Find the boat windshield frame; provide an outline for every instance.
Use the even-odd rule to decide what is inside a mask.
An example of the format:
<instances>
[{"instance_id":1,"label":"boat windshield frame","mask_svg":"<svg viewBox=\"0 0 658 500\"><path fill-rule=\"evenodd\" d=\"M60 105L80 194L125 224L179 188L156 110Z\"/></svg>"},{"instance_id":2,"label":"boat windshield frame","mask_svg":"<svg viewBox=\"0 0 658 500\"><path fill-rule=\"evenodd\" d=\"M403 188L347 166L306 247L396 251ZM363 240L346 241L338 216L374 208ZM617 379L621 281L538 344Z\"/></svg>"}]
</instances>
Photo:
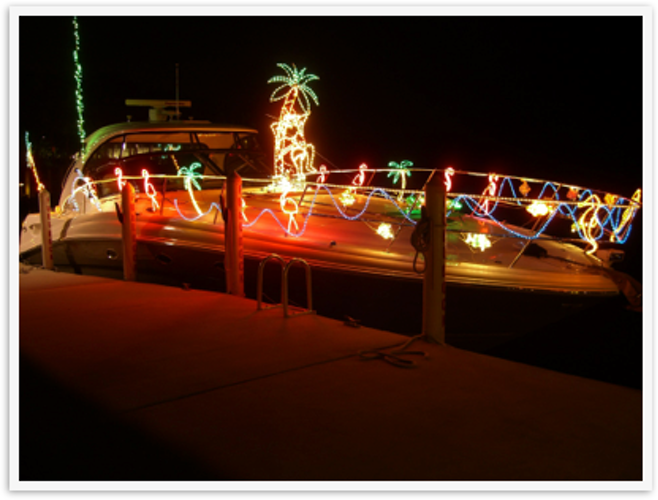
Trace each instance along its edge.
<instances>
[{"instance_id":1,"label":"boat windshield frame","mask_svg":"<svg viewBox=\"0 0 658 500\"><path fill-rule=\"evenodd\" d=\"M258 130L239 127L214 126L204 124L194 128L185 123L184 126L119 128L106 135L102 141L93 141L94 148L86 154L84 159L78 158L70 165L62 187L63 191L79 173L93 181L101 181L116 176L115 167L121 168L124 176L141 176L141 170L135 171L135 166L142 163L152 177L164 174L176 175L179 168L185 167L190 168L194 162L199 162L204 168L195 174L211 176L225 176L234 171L252 178L266 178L271 176L272 167L265 162L266 155L258 142ZM170 168L159 169L157 159L164 160L169 159Z\"/></svg>"},{"instance_id":2,"label":"boat windshield frame","mask_svg":"<svg viewBox=\"0 0 658 500\"><path fill-rule=\"evenodd\" d=\"M221 187L224 178L234 171L245 177L267 179L269 175L268 166L264 161L265 153L257 149L248 149L221 148L217 149L207 149L172 151L164 151L132 155L118 160L109 160L101 165L92 172L85 172L92 180L99 181L99 199L118 194L118 184L106 181L117 179L115 168L121 168L122 178L142 178L142 170L147 170L153 184L160 184L167 178L167 190L186 189L185 178L187 177L203 179L204 188ZM135 185L137 193L141 191L141 182ZM179 173L183 168L187 169L187 174Z\"/></svg>"}]
</instances>

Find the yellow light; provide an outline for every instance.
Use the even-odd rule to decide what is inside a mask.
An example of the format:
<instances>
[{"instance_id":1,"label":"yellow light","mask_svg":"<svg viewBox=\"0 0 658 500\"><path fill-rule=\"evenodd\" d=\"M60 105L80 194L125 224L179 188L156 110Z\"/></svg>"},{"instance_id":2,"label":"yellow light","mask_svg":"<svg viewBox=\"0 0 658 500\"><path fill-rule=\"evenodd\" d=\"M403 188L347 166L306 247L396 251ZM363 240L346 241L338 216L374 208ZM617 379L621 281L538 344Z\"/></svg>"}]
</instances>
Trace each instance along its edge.
<instances>
[{"instance_id":1,"label":"yellow light","mask_svg":"<svg viewBox=\"0 0 658 500\"><path fill-rule=\"evenodd\" d=\"M320 175L318 177L316 181L316 183L320 184L324 184L328 178L329 172L326 166L325 165L321 165L319 169L319 171Z\"/></svg>"},{"instance_id":2,"label":"yellow light","mask_svg":"<svg viewBox=\"0 0 658 500\"><path fill-rule=\"evenodd\" d=\"M533 203L527 207L527 211L536 217L543 216L547 215L553 212L556 209L552 206L548 206L547 204L537 201L533 201Z\"/></svg>"},{"instance_id":3,"label":"yellow light","mask_svg":"<svg viewBox=\"0 0 658 500\"><path fill-rule=\"evenodd\" d=\"M353 189L348 189L343 192L339 198L341 202L345 207L353 205L355 203L356 199L354 195Z\"/></svg>"},{"instance_id":4,"label":"yellow light","mask_svg":"<svg viewBox=\"0 0 658 500\"><path fill-rule=\"evenodd\" d=\"M282 63L277 65L285 71L286 75L273 77L267 82L281 84L272 94L270 101L284 100L278 121L272 124L272 129L275 137L274 152L274 177L280 176L293 178L304 182L306 174L316 172L313 163L315 151L314 146L306 141L304 135L304 126L310 114L310 98L318 105L318 98L307 83L318 79L316 75L306 74L306 69L298 70L294 65L291 67ZM296 104L301 109L301 113L295 111Z\"/></svg>"},{"instance_id":5,"label":"yellow light","mask_svg":"<svg viewBox=\"0 0 658 500\"><path fill-rule=\"evenodd\" d=\"M523 180L523 184L520 186L519 190L524 197L528 197L527 196L531 190L531 189L526 180Z\"/></svg>"},{"instance_id":6,"label":"yellow light","mask_svg":"<svg viewBox=\"0 0 658 500\"><path fill-rule=\"evenodd\" d=\"M487 235L479 233L466 233L466 238L465 236L464 242L473 248L478 249L483 252L484 251L492 246L492 244Z\"/></svg>"},{"instance_id":7,"label":"yellow light","mask_svg":"<svg viewBox=\"0 0 658 500\"><path fill-rule=\"evenodd\" d=\"M601 207L601 199L596 195L592 194L578 206L584 206L589 203L591 206L587 210L586 209L578 220L578 228L580 228L586 241L590 244L590 248L585 252L591 256L595 253L599 246L596 240L603 228L599 224L596 214Z\"/></svg>"},{"instance_id":8,"label":"yellow light","mask_svg":"<svg viewBox=\"0 0 658 500\"><path fill-rule=\"evenodd\" d=\"M315 172L313 165L315 150L313 145L306 142L304 135L304 126L310 113L301 114L290 112L283 113L279 121L272 124L272 129L275 135L274 156L275 176L285 176L303 180L306 174Z\"/></svg>"},{"instance_id":9,"label":"yellow light","mask_svg":"<svg viewBox=\"0 0 658 500\"><path fill-rule=\"evenodd\" d=\"M241 200L242 206L242 216L244 220L244 221L248 223L249 221L245 213L247 206L245 201L243 197Z\"/></svg>"},{"instance_id":10,"label":"yellow light","mask_svg":"<svg viewBox=\"0 0 658 500\"><path fill-rule=\"evenodd\" d=\"M634 216L637 209L636 207L627 207L624 211L619 225L613 233L610 238L611 241L614 241L614 239L619 238L619 235ZM641 202L642 190L638 188L632 197L632 201L638 204Z\"/></svg>"},{"instance_id":11,"label":"yellow light","mask_svg":"<svg viewBox=\"0 0 658 500\"><path fill-rule=\"evenodd\" d=\"M605 195L604 200L606 204L607 205L611 207L612 206L615 204L619 197L616 195L614 195L609 193Z\"/></svg>"},{"instance_id":12,"label":"yellow light","mask_svg":"<svg viewBox=\"0 0 658 500\"><path fill-rule=\"evenodd\" d=\"M392 239L394 238L394 234L393 234L391 225L387 223L381 223L378 228L377 232L382 238L387 239Z\"/></svg>"},{"instance_id":13,"label":"yellow light","mask_svg":"<svg viewBox=\"0 0 658 500\"><path fill-rule=\"evenodd\" d=\"M39 178L37 170L32 151L32 146L29 140L29 136L26 131L25 137L27 150L27 160L28 166L32 171L37 187L38 192L41 192L45 187L41 182Z\"/></svg>"}]
</instances>

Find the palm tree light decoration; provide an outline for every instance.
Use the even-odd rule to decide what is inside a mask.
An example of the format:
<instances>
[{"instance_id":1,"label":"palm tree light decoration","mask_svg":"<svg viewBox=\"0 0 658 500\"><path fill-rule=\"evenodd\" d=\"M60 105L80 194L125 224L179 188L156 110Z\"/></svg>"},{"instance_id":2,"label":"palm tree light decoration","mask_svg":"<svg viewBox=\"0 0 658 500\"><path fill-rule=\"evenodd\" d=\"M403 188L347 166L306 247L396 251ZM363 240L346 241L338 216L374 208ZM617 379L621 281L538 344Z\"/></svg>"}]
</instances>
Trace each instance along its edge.
<instances>
[{"instance_id":1,"label":"palm tree light decoration","mask_svg":"<svg viewBox=\"0 0 658 500\"><path fill-rule=\"evenodd\" d=\"M306 67L298 71L294 64L290 67L282 62L276 65L284 70L285 76L275 76L269 79L267 83L282 83L271 93L270 102L284 100L278 121L272 124L272 129L275 136L274 155L274 178L283 183L290 182L292 177L300 181L305 181L305 175L316 171L313 164L315 150L313 145L306 142L304 135L304 126L310 114L311 101L319 105L317 94L308 86L309 82L320 79L315 75L306 73ZM301 113L295 110L298 103Z\"/></svg>"},{"instance_id":2,"label":"palm tree light decoration","mask_svg":"<svg viewBox=\"0 0 658 500\"><path fill-rule=\"evenodd\" d=\"M402 200L404 191L406 188L406 177L411 177L411 172L407 169L413 166L413 162L408 160L404 160L399 163L393 161L389 162L389 168L393 168L398 169L390 172L387 177L393 176L393 183L397 184L398 180L401 180L401 190L398 195L398 201Z\"/></svg>"},{"instance_id":3,"label":"palm tree light decoration","mask_svg":"<svg viewBox=\"0 0 658 500\"><path fill-rule=\"evenodd\" d=\"M191 200L199 216L203 213L199 207L193 193L193 187L201 191L201 187L197 179L202 179L203 175L195 170L202 167L201 163L195 162L188 167L183 167L178 170L178 176L184 177L184 185L188 192Z\"/></svg>"}]
</instances>

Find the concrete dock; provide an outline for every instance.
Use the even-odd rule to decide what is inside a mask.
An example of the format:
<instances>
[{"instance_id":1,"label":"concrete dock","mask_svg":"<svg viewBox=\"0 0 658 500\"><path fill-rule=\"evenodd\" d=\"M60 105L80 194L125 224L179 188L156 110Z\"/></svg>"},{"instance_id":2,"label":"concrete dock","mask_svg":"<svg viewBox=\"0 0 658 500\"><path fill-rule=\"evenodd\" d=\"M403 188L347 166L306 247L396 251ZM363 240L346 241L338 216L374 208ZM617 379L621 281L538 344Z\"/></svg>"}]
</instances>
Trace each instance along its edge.
<instances>
[{"instance_id":1,"label":"concrete dock","mask_svg":"<svg viewBox=\"0 0 658 500\"><path fill-rule=\"evenodd\" d=\"M399 368L382 358L366 359L358 354L365 349L389 352L409 338L312 315L284 319L281 308L257 312L255 301L217 293L111 280L22 267L20 279L21 440L20 481L65 480L119 480L370 481L393 480L436 481L624 481L630 486L643 479L642 391L564 374L418 340L408 349L425 353L400 356L415 363L413 368Z\"/></svg>"}]
</instances>

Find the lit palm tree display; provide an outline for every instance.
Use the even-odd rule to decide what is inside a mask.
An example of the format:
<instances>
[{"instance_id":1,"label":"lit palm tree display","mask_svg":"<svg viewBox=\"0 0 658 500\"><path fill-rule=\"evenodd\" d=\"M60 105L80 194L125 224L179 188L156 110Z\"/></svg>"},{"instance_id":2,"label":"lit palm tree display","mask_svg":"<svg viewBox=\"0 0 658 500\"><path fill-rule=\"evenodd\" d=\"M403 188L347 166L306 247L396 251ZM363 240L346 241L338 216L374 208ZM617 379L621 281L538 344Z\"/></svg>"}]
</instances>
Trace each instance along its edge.
<instances>
[{"instance_id":1,"label":"lit palm tree display","mask_svg":"<svg viewBox=\"0 0 658 500\"><path fill-rule=\"evenodd\" d=\"M408 160L404 160L399 163L395 162L389 162L389 168L394 168L398 170L389 171L388 177L393 177L393 183L397 184L398 180L401 180L401 187L402 191L398 194L398 200L401 200L403 197L403 192L406 188L406 177L411 177L411 172L407 169L413 166L413 162Z\"/></svg>"},{"instance_id":2,"label":"lit palm tree display","mask_svg":"<svg viewBox=\"0 0 658 500\"><path fill-rule=\"evenodd\" d=\"M320 79L315 75L306 73L306 68L299 70L293 65L292 67L280 62L277 66L284 70L286 76L280 75L269 78L268 83L281 83L271 94L270 101L274 102L284 99L278 122L271 124L275 136L274 155L274 174L276 178L296 176L298 180L304 180L305 174L315 172L313 165L315 151L313 145L306 142L304 135L304 126L310 114L311 101L319 105L318 97L308 85L309 82ZM301 113L295 110L297 103Z\"/></svg>"},{"instance_id":3,"label":"lit palm tree display","mask_svg":"<svg viewBox=\"0 0 658 500\"><path fill-rule=\"evenodd\" d=\"M184 185L188 192L195 208L200 216L202 212L198 205L193 193L193 187L201 191L201 186L197 180L203 178L202 174L196 171L197 169L202 167L201 163L195 162L188 167L183 167L178 170L178 176L184 177Z\"/></svg>"}]
</instances>

